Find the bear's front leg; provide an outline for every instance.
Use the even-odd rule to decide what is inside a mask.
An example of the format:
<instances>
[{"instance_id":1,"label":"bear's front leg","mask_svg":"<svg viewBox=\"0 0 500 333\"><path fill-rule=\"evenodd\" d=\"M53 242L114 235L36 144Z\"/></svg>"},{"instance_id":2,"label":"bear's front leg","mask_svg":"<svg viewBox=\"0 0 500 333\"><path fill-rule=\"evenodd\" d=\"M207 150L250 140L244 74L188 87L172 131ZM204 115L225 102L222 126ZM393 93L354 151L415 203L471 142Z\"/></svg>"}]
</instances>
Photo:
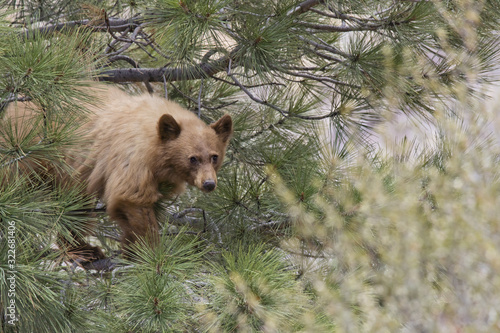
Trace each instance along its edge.
<instances>
[{"instance_id":1,"label":"bear's front leg","mask_svg":"<svg viewBox=\"0 0 500 333\"><path fill-rule=\"evenodd\" d=\"M122 246L124 253L127 257L130 255L130 246L140 238L146 239L147 242L154 246L159 240L159 228L154 211L153 205L139 205L134 203L121 201L109 204L108 205L107 211L112 220L116 221L122 230Z\"/></svg>"}]
</instances>

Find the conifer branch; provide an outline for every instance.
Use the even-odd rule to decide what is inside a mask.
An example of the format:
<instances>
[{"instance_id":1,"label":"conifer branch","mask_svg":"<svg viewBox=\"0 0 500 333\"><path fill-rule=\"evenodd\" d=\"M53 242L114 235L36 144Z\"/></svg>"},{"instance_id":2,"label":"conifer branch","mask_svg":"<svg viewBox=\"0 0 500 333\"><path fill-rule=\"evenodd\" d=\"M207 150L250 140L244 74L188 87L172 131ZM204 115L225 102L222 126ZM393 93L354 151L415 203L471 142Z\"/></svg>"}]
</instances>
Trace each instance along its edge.
<instances>
[{"instance_id":1,"label":"conifer branch","mask_svg":"<svg viewBox=\"0 0 500 333\"><path fill-rule=\"evenodd\" d=\"M350 59L353 57L349 54L344 52L330 45L326 42L322 41L322 43L321 44L313 41L302 36L298 36L299 39L309 44L315 48L316 49L324 50L334 54L339 55L345 58ZM341 63L342 61L343 60L333 58L330 60Z\"/></svg>"},{"instance_id":2,"label":"conifer branch","mask_svg":"<svg viewBox=\"0 0 500 333\"><path fill-rule=\"evenodd\" d=\"M230 62L231 56L230 54L210 63L202 63L184 68L169 68L165 67L161 68L125 68L106 70L99 73L97 77L100 81L108 81L117 83L130 82L162 82L165 80L168 82L187 80L194 80L209 77L225 70Z\"/></svg>"},{"instance_id":3,"label":"conifer branch","mask_svg":"<svg viewBox=\"0 0 500 333\"><path fill-rule=\"evenodd\" d=\"M304 13L308 11L313 7L319 4L324 3L324 0L308 0L299 4L294 8L287 13L288 16L297 15Z\"/></svg>"},{"instance_id":4,"label":"conifer branch","mask_svg":"<svg viewBox=\"0 0 500 333\"><path fill-rule=\"evenodd\" d=\"M18 162L30 156L35 150L32 149L25 153L26 152L22 152L22 154L5 162L1 164L0 163L0 168L6 167ZM40 145L44 140L45 142L45 137L44 137L35 144L35 146Z\"/></svg>"},{"instance_id":5,"label":"conifer branch","mask_svg":"<svg viewBox=\"0 0 500 333\"><path fill-rule=\"evenodd\" d=\"M277 111L284 117L293 117L305 120L320 120L333 117L339 115L340 113L336 111L333 111L327 114L318 116L308 116L293 114L273 104L259 98L253 94L242 84L235 77L234 73L231 73L231 64L230 62L227 70L227 74L242 91L252 100L258 103L271 108Z\"/></svg>"},{"instance_id":6,"label":"conifer branch","mask_svg":"<svg viewBox=\"0 0 500 333\"><path fill-rule=\"evenodd\" d=\"M27 96L23 96L21 97L17 96L14 94L10 94L6 99L2 100L0 98L0 116L2 112L10 103L18 101L18 102L22 102L31 101L31 98Z\"/></svg>"},{"instance_id":7,"label":"conifer branch","mask_svg":"<svg viewBox=\"0 0 500 333\"><path fill-rule=\"evenodd\" d=\"M71 21L50 25L40 27L34 30L38 33L45 35L60 31L78 28L83 28L95 32L122 32L131 28L135 28L141 24L140 19L136 17L137 18L121 19L108 18L104 24L95 24L95 21L88 19ZM32 30L25 30L22 34L24 38L29 39L35 37L35 36Z\"/></svg>"},{"instance_id":8,"label":"conifer branch","mask_svg":"<svg viewBox=\"0 0 500 333\"><path fill-rule=\"evenodd\" d=\"M341 32L366 31L372 31L376 30L382 26L380 25L371 25L353 26L349 26L345 25L341 26L333 25L322 24L318 24L307 22L301 21L296 23L303 27L311 29L312 31Z\"/></svg>"},{"instance_id":9,"label":"conifer branch","mask_svg":"<svg viewBox=\"0 0 500 333\"><path fill-rule=\"evenodd\" d=\"M169 84L179 93L185 98L196 104L200 107L209 110L216 110L224 108L237 103L238 102L237 100L222 104L218 106L212 107L206 105L202 103L198 104L199 100L196 99L186 94L172 83Z\"/></svg>"},{"instance_id":10,"label":"conifer branch","mask_svg":"<svg viewBox=\"0 0 500 333\"><path fill-rule=\"evenodd\" d=\"M259 98L254 95L244 86L236 79L233 73L231 73L231 68L229 65L227 72L228 76L233 80L235 84L239 86L240 88L249 98L258 103L269 107L279 112L282 116L286 117L288 113L288 112L270 103Z\"/></svg>"}]
</instances>

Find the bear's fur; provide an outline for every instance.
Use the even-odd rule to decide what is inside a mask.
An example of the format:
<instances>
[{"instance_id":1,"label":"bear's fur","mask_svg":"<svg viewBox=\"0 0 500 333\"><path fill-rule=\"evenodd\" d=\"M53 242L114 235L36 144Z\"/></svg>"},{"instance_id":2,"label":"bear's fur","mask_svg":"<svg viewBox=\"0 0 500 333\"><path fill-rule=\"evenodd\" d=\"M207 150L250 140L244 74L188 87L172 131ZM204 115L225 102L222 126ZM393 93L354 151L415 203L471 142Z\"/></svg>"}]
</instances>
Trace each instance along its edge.
<instances>
[{"instance_id":1,"label":"bear's fur","mask_svg":"<svg viewBox=\"0 0 500 333\"><path fill-rule=\"evenodd\" d=\"M99 100L100 106L91 108L89 118L81 127L84 134L83 144L67 152L67 163L74 168L75 172L71 177L56 175L60 181L65 182L77 180L86 184L87 193L94 195L105 203L107 214L122 228L122 244L125 249L139 237L151 236L153 243L158 236L158 226L153 206L162 197L158 187L164 184L171 187L171 194L179 194L184 191L186 183L197 187L206 193L215 189L217 182L216 174L221 166L229 140L233 131L231 117L227 114L211 125L207 125L191 112L172 102L162 98L148 95L131 96L116 88L111 87L101 88L92 91ZM92 252L94 259L103 257L100 250L85 243L81 238L76 246L79 250ZM4 118L19 116L19 107L10 106Z\"/></svg>"}]
</instances>

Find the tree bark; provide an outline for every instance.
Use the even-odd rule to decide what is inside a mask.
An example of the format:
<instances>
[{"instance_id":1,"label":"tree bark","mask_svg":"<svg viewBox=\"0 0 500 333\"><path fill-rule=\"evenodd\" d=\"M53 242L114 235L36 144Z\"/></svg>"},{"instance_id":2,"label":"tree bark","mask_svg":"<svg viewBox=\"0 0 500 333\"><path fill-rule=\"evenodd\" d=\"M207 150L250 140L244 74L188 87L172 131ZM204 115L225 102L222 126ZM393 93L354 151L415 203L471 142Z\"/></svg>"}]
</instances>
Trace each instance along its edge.
<instances>
[{"instance_id":1,"label":"tree bark","mask_svg":"<svg viewBox=\"0 0 500 333\"><path fill-rule=\"evenodd\" d=\"M170 68L166 67L160 68L124 68L105 70L98 74L97 78L101 81L109 81L117 83L126 82L163 82L164 80L169 82L200 79L209 77L219 72L226 70L229 64L230 58L228 57L223 57L211 63L200 63L199 65L195 65L182 68L183 67ZM233 62L233 67L235 66Z\"/></svg>"}]
</instances>

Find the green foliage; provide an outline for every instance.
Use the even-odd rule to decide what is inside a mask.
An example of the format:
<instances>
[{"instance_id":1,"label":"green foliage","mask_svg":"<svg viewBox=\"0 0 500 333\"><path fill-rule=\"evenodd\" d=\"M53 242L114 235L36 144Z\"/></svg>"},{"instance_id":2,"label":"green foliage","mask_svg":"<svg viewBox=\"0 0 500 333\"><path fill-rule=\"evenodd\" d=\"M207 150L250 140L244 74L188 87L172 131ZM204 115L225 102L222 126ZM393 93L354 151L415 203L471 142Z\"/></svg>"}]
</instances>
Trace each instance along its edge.
<instances>
[{"instance_id":1,"label":"green foliage","mask_svg":"<svg viewBox=\"0 0 500 333\"><path fill-rule=\"evenodd\" d=\"M109 280L110 284L103 285L104 291L99 298L107 300L99 305L97 310L101 310L94 317L97 327L96 331L119 332L125 330L140 330L146 332L176 332L189 328L194 310L188 289L184 282L199 271L200 261L203 251L198 249L202 244L194 239L181 234L174 237L163 236L154 249L146 242L137 244L134 248L135 252L133 259L115 281Z\"/></svg>"},{"instance_id":2,"label":"green foliage","mask_svg":"<svg viewBox=\"0 0 500 333\"><path fill-rule=\"evenodd\" d=\"M133 330L139 329L146 332L173 332L181 330L188 320L186 306L181 298L185 293L182 283L176 281L172 281L172 277L166 276L160 276L142 273L141 275L132 276L126 281L121 284L119 292L120 298L115 301L117 308L115 314L121 317L125 318L125 324Z\"/></svg>"},{"instance_id":3,"label":"green foliage","mask_svg":"<svg viewBox=\"0 0 500 333\"><path fill-rule=\"evenodd\" d=\"M70 239L70 232L78 233L85 233L89 217L83 212L93 206L94 201L82 194L81 188L60 188L51 192L46 186L37 187L26 177L13 178L4 176L0 180L1 189L0 202L0 217L3 221L16 223L17 237L24 240L36 238L46 246L50 245L50 237L58 233Z\"/></svg>"},{"instance_id":4,"label":"green foliage","mask_svg":"<svg viewBox=\"0 0 500 333\"><path fill-rule=\"evenodd\" d=\"M267 331L288 332L293 329L302 313L307 306L307 297L302 293L300 284L295 278L295 274L290 269L283 254L276 250L267 249L262 245L253 245L252 249L238 245L233 252L224 252L223 257L223 263L216 267L210 283L213 287L210 311L205 315L210 331L232 332L238 330L249 332Z\"/></svg>"},{"instance_id":5,"label":"green foliage","mask_svg":"<svg viewBox=\"0 0 500 333\"><path fill-rule=\"evenodd\" d=\"M153 3L152 8L150 2L145 2L145 7L148 8L146 15L146 19L150 19L153 23L153 28L160 32L156 36L158 42L169 55L169 58L179 64L189 64L201 57L201 52L205 52L210 48L219 46L222 42L219 36L219 32L222 28L222 18L220 14L222 8L226 5L228 1L188 1L158 0Z\"/></svg>"},{"instance_id":6,"label":"green foliage","mask_svg":"<svg viewBox=\"0 0 500 333\"><path fill-rule=\"evenodd\" d=\"M71 111L70 105L80 112L84 110L83 106L88 103L89 97L85 92L77 88L88 86L88 81L89 60L88 56L91 51L85 47L90 34L77 32L47 38L36 30L29 32L30 37L11 34L12 39L7 48L1 55L0 70L4 74L0 82L0 90L3 94L8 93L26 97L45 110L49 116L55 109L59 110L64 109L65 113ZM8 95L2 95L4 99Z\"/></svg>"},{"instance_id":7,"label":"green foliage","mask_svg":"<svg viewBox=\"0 0 500 333\"><path fill-rule=\"evenodd\" d=\"M71 230L77 230L81 221L74 214L73 210L82 208L82 202L75 203L69 192L64 198L51 196L47 189L30 187L28 179L20 177L7 184L8 178L0 178L0 233L2 240L0 250L0 255L2 259L0 266L0 290L2 311L9 313L8 307L13 305L11 300L15 300L13 311L15 315L11 318L7 317L2 323L2 331L9 332L69 331L73 324L67 316L66 309L60 301L60 293L64 286L60 283L61 275L57 271L53 271L53 263L57 263L57 257L61 254L51 249L52 240L56 232L63 234ZM16 318L15 325L8 325L8 320Z\"/></svg>"},{"instance_id":8,"label":"green foliage","mask_svg":"<svg viewBox=\"0 0 500 333\"><path fill-rule=\"evenodd\" d=\"M196 269L199 264L200 257L203 255L203 251L198 248L204 245L194 238L189 239L181 232L173 238L169 237L164 233L161 237L158 245L153 248L149 247L147 241L141 242L132 246L133 255L132 259L136 267L132 269L141 272L150 271L156 274L164 276L168 276L178 279L189 277Z\"/></svg>"},{"instance_id":9,"label":"green foliage","mask_svg":"<svg viewBox=\"0 0 500 333\"><path fill-rule=\"evenodd\" d=\"M14 314L18 321L15 320L9 324L11 317L7 316L2 324L2 331L9 332L36 332L43 331L45 332L56 331L60 332L69 331L73 324L66 315L65 308L60 302L60 291L62 286L57 282L58 274L48 274L46 266L40 263L40 259L37 255L23 256L27 264L21 264L24 260L18 259L15 272L12 272L7 265L2 264L0 267L2 281L0 286L2 307L2 311L6 314L10 314L11 300L16 298ZM7 251L4 240L0 251L1 255L6 258ZM21 243L17 247L25 247L30 245ZM43 330L39 329L43 326Z\"/></svg>"},{"instance_id":10,"label":"green foliage","mask_svg":"<svg viewBox=\"0 0 500 333\"><path fill-rule=\"evenodd\" d=\"M500 54L497 30L500 17L497 1L377 1L373 0L299 1L172 1L74 1L0 1L0 311L1 332L269 332L498 331L500 282L499 180L495 109L487 110L488 83L496 81ZM123 83L123 88L134 94L146 89L179 102L209 124L228 112L232 117L235 129L214 193L204 194L194 190L156 204L161 228L160 241L152 248L147 241L136 243L131 260L121 259L118 228L96 210L96 199L83 194L85 184L58 186L51 174L61 176L71 171L65 162L66 152L78 146L88 106L100 104L89 87L94 79ZM72 234L86 235L88 222L98 225L97 233L86 238L104 248L107 259L92 268L69 260L56 245L63 238L70 242ZM421 127L436 128L431 144L407 137L396 141L392 149L382 149L372 134L384 135L384 125L403 115ZM8 103L10 112L19 116L27 111L23 126L4 116ZM16 301L16 323L10 325L8 305ZM154 69L161 75L139 76ZM161 193L168 194L169 186L162 186Z\"/></svg>"}]
</instances>

